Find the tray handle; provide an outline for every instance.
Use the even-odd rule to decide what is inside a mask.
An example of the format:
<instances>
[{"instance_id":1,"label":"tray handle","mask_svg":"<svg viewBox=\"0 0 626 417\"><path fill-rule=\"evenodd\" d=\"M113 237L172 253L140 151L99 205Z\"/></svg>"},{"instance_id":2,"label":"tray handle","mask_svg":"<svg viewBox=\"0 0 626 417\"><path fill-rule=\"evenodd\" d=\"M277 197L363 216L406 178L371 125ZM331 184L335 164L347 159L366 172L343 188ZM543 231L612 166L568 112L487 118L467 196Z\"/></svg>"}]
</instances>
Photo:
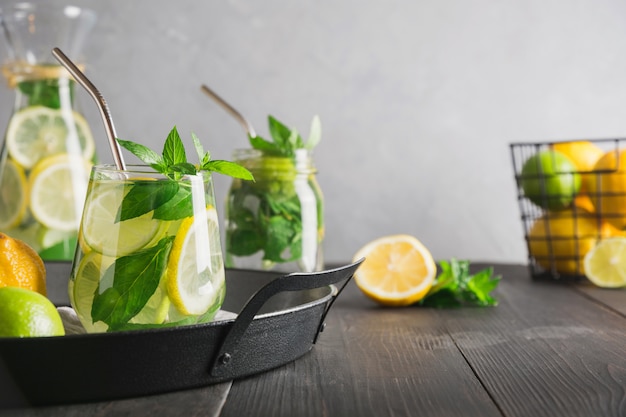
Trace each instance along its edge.
<instances>
[{"instance_id":1,"label":"tray handle","mask_svg":"<svg viewBox=\"0 0 626 417\"><path fill-rule=\"evenodd\" d=\"M232 358L232 353L257 313L260 309L272 296L285 291L297 291L318 288L334 284L346 279L346 281L340 290L336 293L322 316L322 323L332 304L364 259L360 259L352 264L324 271L311 273L293 273L278 277L270 282L260 289L251 297L238 315L224 339L214 359L209 373L214 376L221 376L225 374ZM320 324L320 330L324 327Z\"/></svg>"}]
</instances>

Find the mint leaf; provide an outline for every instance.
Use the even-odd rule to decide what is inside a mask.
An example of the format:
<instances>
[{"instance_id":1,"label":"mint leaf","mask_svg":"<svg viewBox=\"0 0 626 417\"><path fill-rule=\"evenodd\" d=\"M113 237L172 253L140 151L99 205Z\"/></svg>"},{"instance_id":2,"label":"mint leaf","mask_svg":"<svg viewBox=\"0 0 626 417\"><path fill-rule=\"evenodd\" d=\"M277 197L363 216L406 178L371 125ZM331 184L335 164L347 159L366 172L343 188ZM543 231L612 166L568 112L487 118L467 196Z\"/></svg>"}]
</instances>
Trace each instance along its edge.
<instances>
[{"instance_id":1,"label":"mint leaf","mask_svg":"<svg viewBox=\"0 0 626 417\"><path fill-rule=\"evenodd\" d=\"M95 293L91 311L93 322L102 321L110 326L108 331L114 331L119 329L142 310L157 288L162 275L165 271L170 250L172 246L174 237L164 237L153 247L134 253L136 254L120 257L108 268ZM101 286L110 276L115 276L111 286L103 290Z\"/></svg>"},{"instance_id":2,"label":"mint leaf","mask_svg":"<svg viewBox=\"0 0 626 417\"><path fill-rule=\"evenodd\" d=\"M472 275L469 271L470 262L466 260L460 261L452 258L449 262L440 260L439 264L441 271L437 277L433 285L425 297L419 303L420 305L441 308L468 306L496 306L498 301L489 294L497 287L501 278L498 276L493 276L493 268L487 268Z\"/></svg>"},{"instance_id":3,"label":"mint leaf","mask_svg":"<svg viewBox=\"0 0 626 417\"><path fill-rule=\"evenodd\" d=\"M284 149L288 149L287 147L289 142L288 138L291 136L291 132L289 128L288 128L274 117L270 115L268 116L269 128L270 134L274 141L279 147Z\"/></svg>"},{"instance_id":4,"label":"mint leaf","mask_svg":"<svg viewBox=\"0 0 626 417\"><path fill-rule=\"evenodd\" d=\"M149 165L155 165L161 167L165 167L164 162L162 157L153 151L149 148L141 144L130 141L124 140L117 138L117 142L123 147L132 153L138 158L145 163ZM156 170L161 171L161 168Z\"/></svg>"},{"instance_id":5,"label":"mint leaf","mask_svg":"<svg viewBox=\"0 0 626 417\"><path fill-rule=\"evenodd\" d=\"M321 138L321 122L319 116L315 115L313 119L311 124L309 136L306 142L305 147L310 150L314 148L320 142Z\"/></svg>"},{"instance_id":6,"label":"mint leaf","mask_svg":"<svg viewBox=\"0 0 626 417\"><path fill-rule=\"evenodd\" d=\"M153 219L166 220L177 220L192 216L194 215L193 211L192 196L190 189L183 187L179 187L178 192L166 202L154 210L153 215Z\"/></svg>"},{"instance_id":7,"label":"mint leaf","mask_svg":"<svg viewBox=\"0 0 626 417\"><path fill-rule=\"evenodd\" d=\"M211 157L210 152L205 152L203 147L199 139L196 134L192 132L191 134L195 149L198 156L200 167L206 166L205 165L210 161Z\"/></svg>"},{"instance_id":8,"label":"mint leaf","mask_svg":"<svg viewBox=\"0 0 626 417\"><path fill-rule=\"evenodd\" d=\"M165 180L167 181L135 181L128 192L123 199L117 214L117 220L122 221L134 218L145 214L158 208L167 202L177 194L179 187L178 182Z\"/></svg>"},{"instance_id":9,"label":"mint leaf","mask_svg":"<svg viewBox=\"0 0 626 417\"><path fill-rule=\"evenodd\" d=\"M231 177L246 180L254 180L253 175L245 168L238 164L229 161L221 160L216 160L212 161L209 161L201 167L203 170L215 172L227 175Z\"/></svg>"},{"instance_id":10,"label":"mint leaf","mask_svg":"<svg viewBox=\"0 0 626 417\"><path fill-rule=\"evenodd\" d=\"M165 142L163 150L163 159L165 163L168 167L187 162L187 159L185 149L176 127L175 125L168 135Z\"/></svg>"}]
</instances>

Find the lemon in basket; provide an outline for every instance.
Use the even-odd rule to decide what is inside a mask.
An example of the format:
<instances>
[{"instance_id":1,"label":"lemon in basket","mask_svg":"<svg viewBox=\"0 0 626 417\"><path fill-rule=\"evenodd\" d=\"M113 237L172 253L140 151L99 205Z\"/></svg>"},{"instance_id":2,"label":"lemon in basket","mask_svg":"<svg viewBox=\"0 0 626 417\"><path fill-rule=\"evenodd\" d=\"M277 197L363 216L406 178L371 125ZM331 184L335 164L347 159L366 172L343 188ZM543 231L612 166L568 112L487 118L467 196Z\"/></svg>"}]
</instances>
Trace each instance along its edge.
<instances>
[{"instance_id":1,"label":"lemon in basket","mask_svg":"<svg viewBox=\"0 0 626 417\"><path fill-rule=\"evenodd\" d=\"M612 224L616 227L622 229L626 228L626 150L619 152L613 150L605 153L597 162L594 167L596 173L590 176L588 184L590 190L589 192L596 211L600 215L602 219Z\"/></svg>"},{"instance_id":2,"label":"lemon in basket","mask_svg":"<svg viewBox=\"0 0 626 417\"><path fill-rule=\"evenodd\" d=\"M576 275L584 275L583 261L585 256L596 244L600 239L617 236L624 236L623 232L606 222L599 222L597 216L580 208L563 210L559 212L548 212L534 222L528 234L528 242L530 254L540 266L547 270L555 270L561 274Z\"/></svg>"},{"instance_id":3,"label":"lemon in basket","mask_svg":"<svg viewBox=\"0 0 626 417\"><path fill-rule=\"evenodd\" d=\"M538 206L551 210L559 210L570 206L581 187L581 179L576 166L567 156L560 152L552 150L545 150L537 153L526 160L522 168L521 177L521 185L525 196Z\"/></svg>"}]
</instances>

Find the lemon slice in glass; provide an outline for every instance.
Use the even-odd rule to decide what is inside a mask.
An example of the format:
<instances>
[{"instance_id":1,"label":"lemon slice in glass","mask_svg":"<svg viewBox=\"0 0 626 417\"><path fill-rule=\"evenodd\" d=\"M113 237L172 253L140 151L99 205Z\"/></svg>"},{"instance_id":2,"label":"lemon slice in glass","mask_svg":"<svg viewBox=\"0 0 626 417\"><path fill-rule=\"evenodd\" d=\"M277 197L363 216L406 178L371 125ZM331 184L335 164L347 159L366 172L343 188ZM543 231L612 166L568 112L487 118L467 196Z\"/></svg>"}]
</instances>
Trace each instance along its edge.
<instances>
[{"instance_id":1,"label":"lemon slice in glass","mask_svg":"<svg viewBox=\"0 0 626 417\"><path fill-rule=\"evenodd\" d=\"M102 322L93 323L91 316L91 308L93 301L94 295L98 287L100 279L108 267L114 262L114 258L104 256L94 251L92 251L82 258L77 269L75 274L70 281L70 293L72 305L84 327L90 332L105 332L109 326Z\"/></svg>"},{"instance_id":2,"label":"lemon slice in glass","mask_svg":"<svg viewBox=\"0 0 626 417\"><path fill-rule=\"evenodd\" d=\"M46 227L62 231L78 230L81 215L86 192L91 163L79 156L67 154L60 154L42 159L33 169L29 177L30 199L30 208L35 219Z\"/></svg>"},{"instance_id":3,"label":"lemon slice in glass","mask_svg":"<svg viewBox=\"0 0 626 417\"><path fill-rule=\"evenodd\" d=\"M26 210L27 204L27 184L25 175L23 169L11 160L7 159L4 165L2 174L0 172L0 230L7 229L18 225L22 219Z\"/></svg>"},{"instance_id":4,"label":"lemon slice in glass","mask_svg":"<svg viewBox=\"0 0 626 417\"><path fill-rule=\"evenodd\" d=\"M141 216L119 222L117 221L117 213L124 197L130 188L122 181L112 180L94 182L90 191L88 199L85 204L81 238L81 247L84 251L90 248L102 254L118 257L127 255L140 249L152 246L167 230L169 222L152 218L152 211ZM82 246L86 244L88 248Z\"/></svg>"},{"instance_id":5,"label":"lemon slice in glass","mask_svg":"<svg viewBox=\"0 0 626 417\"><path fill-rule=\"evenodd\" d=\"M76 112L53 109L43 106L29 106L15 113L10 119L6 134L6 144L10 156L26 169L30 169L40 160L45 157L60 153L70 153L81 156L89 161L95 153L95 146L92 134L88 124L82 115Z\"/></svg>"},{"instance_id":6,"label":"lemon slice in glass","mask_svg":"<svg viewBox=\"0 0 626 417\"><path fill-rule=\"evenodd\" d=\"M603 240L594 247L585 255L584 262L585 274L590 281L599 287L612 288L617 288L626 286L626 238L620 237L616 237Z\"/></svg>"},{"instance_id":7,"label":"lemon slice in glass","mask_svg":"<svg viewBox=\"0 0 626 417\"><path fill-rule=\"evenodd\" d=\"M188 315L199 315L205 313L222 293L225 277L219 238L218 217L215 208L208 207L205 214L201 212L192 217L188 217L182 222L174 241L168 262L167 273L167 290L173 305L182 313Z\"/></svg>"}]
</instances>

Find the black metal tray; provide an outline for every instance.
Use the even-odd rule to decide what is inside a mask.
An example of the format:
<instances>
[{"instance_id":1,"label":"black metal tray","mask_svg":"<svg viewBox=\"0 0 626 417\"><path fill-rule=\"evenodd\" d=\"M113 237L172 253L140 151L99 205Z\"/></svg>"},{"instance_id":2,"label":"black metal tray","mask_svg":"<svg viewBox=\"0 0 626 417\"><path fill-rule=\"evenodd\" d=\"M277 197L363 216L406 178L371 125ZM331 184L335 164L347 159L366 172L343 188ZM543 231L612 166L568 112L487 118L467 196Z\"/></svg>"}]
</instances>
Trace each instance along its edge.
<instances>
[{"instance_id":1,"label":"black metal tray","mask_svg":"<svg viewBox=\"0 0 626 417\"><path fill-rule=\"evenodd\" d=\"M52 405L118 399L194 388L239 378L266 371L297 359L311 349L324 325L324 319L332 304L359 266L360 262L316 273L281 274L270 272L226 269L226 295L223 310L239 313L236 318L199 325L112 333L73 335L45 338L0 338L0 386L16 391L31 405ZM48 282L67 282L71 265L67 263L47 264Z\"/></svg>"}]
</instances>

